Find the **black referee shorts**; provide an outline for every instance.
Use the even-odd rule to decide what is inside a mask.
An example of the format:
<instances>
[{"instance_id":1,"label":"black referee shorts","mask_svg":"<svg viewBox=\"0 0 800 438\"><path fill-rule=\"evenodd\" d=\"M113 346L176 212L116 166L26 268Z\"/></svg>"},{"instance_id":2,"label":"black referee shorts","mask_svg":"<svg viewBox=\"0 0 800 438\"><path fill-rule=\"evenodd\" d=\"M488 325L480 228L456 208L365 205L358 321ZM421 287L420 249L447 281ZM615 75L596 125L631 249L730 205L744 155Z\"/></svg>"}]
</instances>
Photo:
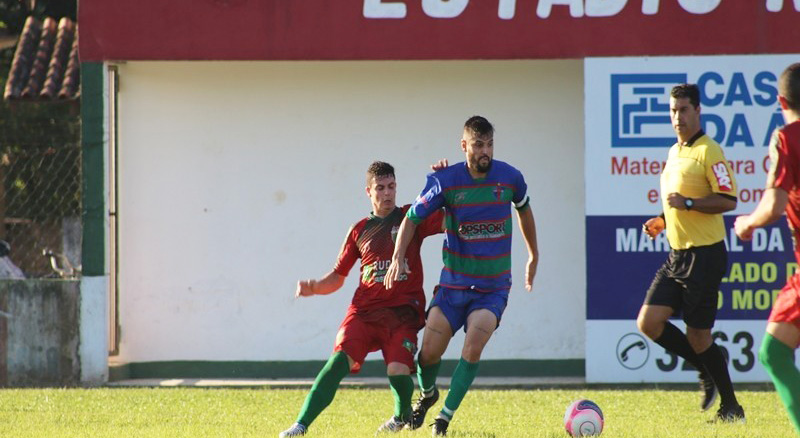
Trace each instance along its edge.
<instances>
[{"instance_id":1,"label":"black referee shorts","mask_svg":"<svg viewBox=\"0 0 800 438\"><path fill-rule=\"evenodd\" d=\"M727 270L727 251L723 240L715 244L691 248L684 250L671 250L666 261L657 272L645 298L644 304L669 306L674 309L674 316L682 316L688 327L699 329L709 329L713 327L717 311L719 285Z\"/></svg>"}]
</instances>

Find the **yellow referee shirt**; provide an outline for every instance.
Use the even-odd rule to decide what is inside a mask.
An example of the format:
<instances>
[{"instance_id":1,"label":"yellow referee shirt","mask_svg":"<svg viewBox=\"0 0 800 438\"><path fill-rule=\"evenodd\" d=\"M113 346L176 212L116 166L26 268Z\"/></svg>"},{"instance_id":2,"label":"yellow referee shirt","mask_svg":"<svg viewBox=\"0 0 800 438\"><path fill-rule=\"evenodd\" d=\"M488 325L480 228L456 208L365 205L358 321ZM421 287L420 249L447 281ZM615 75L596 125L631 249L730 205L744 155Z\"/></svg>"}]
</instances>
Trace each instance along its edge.
<instances>
[{"instance_id":1,"label":"yellow referee shirt","mask_svg":"<svg viewBox=\"0 0 800 438\"><path fill-rule=\"evenodd\" d=\"M678 210L669 206L667 200L668 194L676 192L688 198L701 198L713 193L726 195L736 198L737 192L735 178L719 144L701 131L685 144L677 143L669 150L668 158L660 179L662 205L665 217L667 237L672 249L683 249L714 244L724 239L725 229L722 214L708 214L690 210Z\"/></svg>"}]
</instances>

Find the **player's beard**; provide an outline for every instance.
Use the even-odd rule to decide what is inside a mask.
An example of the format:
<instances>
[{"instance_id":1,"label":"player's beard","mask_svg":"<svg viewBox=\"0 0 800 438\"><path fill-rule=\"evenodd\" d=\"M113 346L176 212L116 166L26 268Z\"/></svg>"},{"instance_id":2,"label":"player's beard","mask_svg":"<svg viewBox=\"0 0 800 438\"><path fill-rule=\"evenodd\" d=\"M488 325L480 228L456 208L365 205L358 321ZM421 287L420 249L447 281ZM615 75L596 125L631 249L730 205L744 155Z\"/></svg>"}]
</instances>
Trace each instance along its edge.
<instances>
[{"instance_id":1,"label":"player's beard","mask_svg":"<svg viewBox=\"0 0 800 438\"><path fill-rule=\"evenodd\" d=\"M474 167L477 172L482 173L487 173L491 169L492 161L492 157L484 156L479 158L474 161ZM483 161L487 164L482 164L482 161ZM483 160L485 158L488 160Z\"/></svg>"}]
</instances>

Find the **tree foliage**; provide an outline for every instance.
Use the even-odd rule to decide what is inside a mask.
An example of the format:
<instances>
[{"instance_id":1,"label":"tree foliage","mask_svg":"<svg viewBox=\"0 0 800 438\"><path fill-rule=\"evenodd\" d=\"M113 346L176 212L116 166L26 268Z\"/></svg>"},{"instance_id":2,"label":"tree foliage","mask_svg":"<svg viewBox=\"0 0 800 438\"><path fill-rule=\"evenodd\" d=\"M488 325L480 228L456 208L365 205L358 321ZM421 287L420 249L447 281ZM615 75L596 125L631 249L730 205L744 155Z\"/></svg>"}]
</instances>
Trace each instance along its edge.
<instances>
[{"instance_id":1,"label":"tree foliage","mask_svg":"<svg viewBox=\"0 0 800 438\"><path fill-rule=\"evenodd\" d=\"M64 17L68 17L74 20L77 20L77 0L0 0L0 28L4 28L7 34L18 35L21 31L28 16L32 15L38 18L51 17L57 19Z\"/></svg>"}]
</instances>

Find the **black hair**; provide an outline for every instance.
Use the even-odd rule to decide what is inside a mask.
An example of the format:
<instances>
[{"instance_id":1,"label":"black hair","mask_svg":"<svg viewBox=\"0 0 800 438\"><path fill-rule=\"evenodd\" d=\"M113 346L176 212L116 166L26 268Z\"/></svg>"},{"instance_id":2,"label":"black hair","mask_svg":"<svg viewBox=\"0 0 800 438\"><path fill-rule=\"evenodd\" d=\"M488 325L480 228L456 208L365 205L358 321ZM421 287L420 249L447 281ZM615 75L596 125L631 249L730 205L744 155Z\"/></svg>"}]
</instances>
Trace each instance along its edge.
<instances>
[{"instance_id":1,"label":"black hair","mask_svg":"<svg viewBox=\"0 0 800 438\"><path fill-rule=\"evenodd\" d=\"M492 124L485 118L481 116L476 116L471 117L466 121L464 126L464 130L469 132L478 138L494 134L494 128Z\"/></svg>"},{"instance_id":2,"label":"black hair","mask_svg":"<svg viewBox=\"0 0 800 438\"><path fill-rule=\"evenodd\" d=\"M789 107L795 111L800 111L800 63L793 63L784 70L780 77L778 86L780 95L786 100Z\"/></svg>"},{"instance_id":3,"label":"black hair","mask_svg":"<svg viewBox=\"0 0 800 438\"><path fill-rule=\"evenodd\" d=\"M670 95L673 98L677 99L684 98L688 98L693 107L697 108L700 104L700 94L699 87L695 84L681 84L672 88Z\"/></svg>"},{"instance_id":4,"label":"black hair","mask_svg":"<svg viewBox=\"0 0 800 438\"><path fill-rule=\"evenodd\" d=\"M367 179L367 185L370 185L372 177L376 179L382 177L390 176L395 177L395 172L393 166L388 163L380 161L375 161L368 168L366 177Z\"/></svg>"}]
</instances>

